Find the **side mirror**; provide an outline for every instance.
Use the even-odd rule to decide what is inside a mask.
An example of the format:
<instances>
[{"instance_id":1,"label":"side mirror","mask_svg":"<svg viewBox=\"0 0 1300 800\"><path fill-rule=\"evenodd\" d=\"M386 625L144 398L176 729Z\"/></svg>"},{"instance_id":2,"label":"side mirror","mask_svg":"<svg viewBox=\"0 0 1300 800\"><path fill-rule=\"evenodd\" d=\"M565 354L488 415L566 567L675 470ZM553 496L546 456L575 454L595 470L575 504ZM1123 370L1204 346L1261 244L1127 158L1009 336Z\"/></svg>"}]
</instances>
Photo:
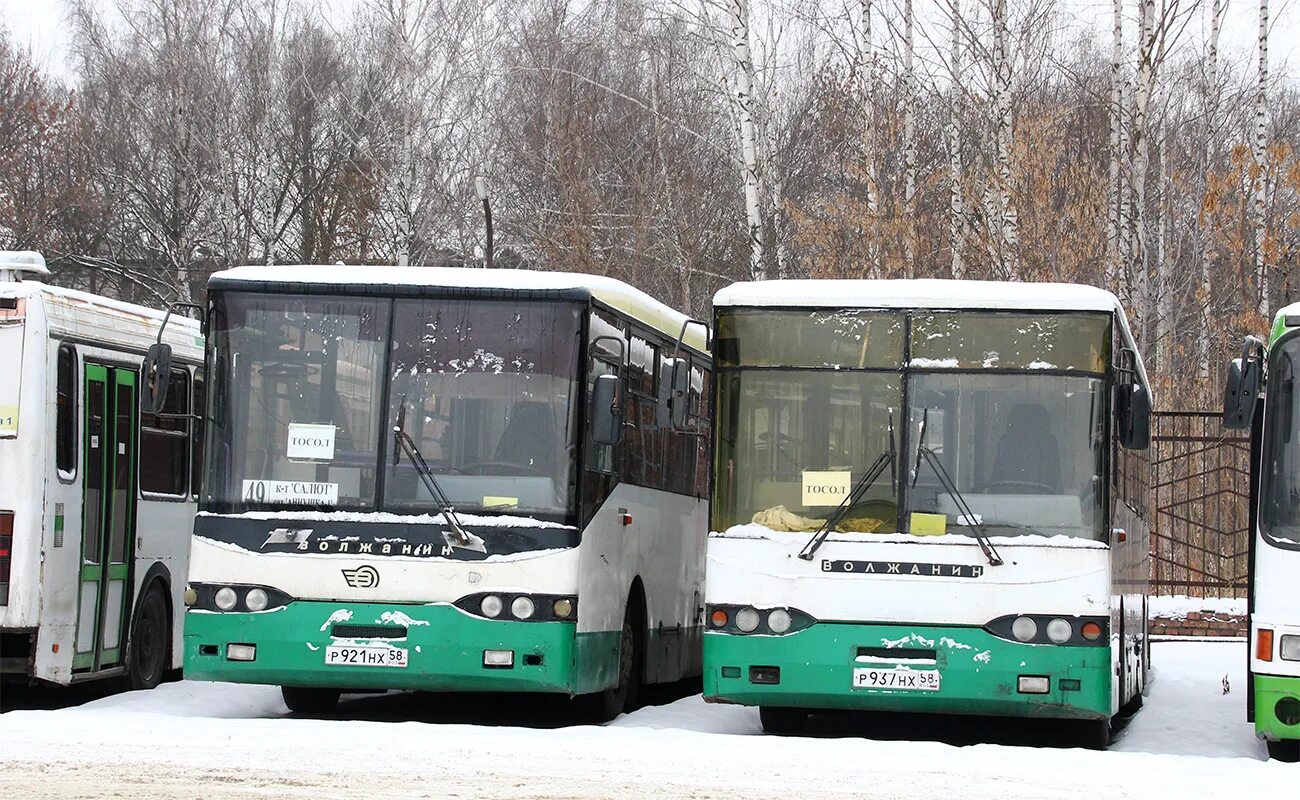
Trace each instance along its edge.
<instances>
[{"instance_id":1,"label":"side mirror","mask_svg":"<svg viewBox=\"0 0 1300 800\"><path fill-rule=\"evenodd\" d=\"M685 427L687 421L688 411L689 366L687 360L682 358L673 358L667 400L670 422L673 428L679 430Z\"/></svg>"},{"instance_id":2,"label":"side mirror","mask_svg":"<svg viewBox=\"0 0 1300 800\"><path fill-rule=\"evenodd\" d=\"M1259 363L1252 359L1236 358L1229 363L1225 380L1222 423L1224 428L1231 430L1244 430L1251 428L1257 399L1261 387L1262 370Z\"/></svg>"},{"instance_id":3,"label":"side mirror","mask_svg":"<svg viewBox=\"0 0 1300 800\"><path fill-rule=\"evenodd\" d=\"M172 351L170 345L163 343L156 343L150 346L142 363L141 372L140 407L141 413L158 414L164 408L169 387Z\"/></svg>"},{"instance_id":4,"label":"side mirror","mask_svg":"<svg viewBox=\"0 0 1300 800\"><path fill-rule=\"evenodd\" d=\"M592 441L598 445L618 445L622 437L622 409L617 406L619 379L617 375L607 374L596 377L591 399L590 412L590 424Z\"/></svg>"},{"instance_id":5,"label":"side mirror","mask_svg":"<svg viewBox=\"0 0 1300 800\"><path fill-rule=\"evenodd\" d=\"M1145 386L1137 383L1121 385L1118 389L1117 406L1120 440L1125 449L1140 450L1148 449L1150 443L1150 428L1151 410L1150 399Z\"/></svg>"}]
</instances>

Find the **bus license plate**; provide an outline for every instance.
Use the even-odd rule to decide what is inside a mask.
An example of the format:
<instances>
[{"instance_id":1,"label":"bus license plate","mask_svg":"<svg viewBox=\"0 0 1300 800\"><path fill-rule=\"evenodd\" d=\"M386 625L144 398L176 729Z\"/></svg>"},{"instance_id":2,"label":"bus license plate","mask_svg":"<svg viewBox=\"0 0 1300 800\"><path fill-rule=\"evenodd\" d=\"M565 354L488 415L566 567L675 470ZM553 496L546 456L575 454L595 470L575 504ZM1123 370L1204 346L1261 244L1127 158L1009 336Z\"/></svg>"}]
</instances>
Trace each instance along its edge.
<instances>
[{"instance_id":1,"label":"bus license plate","mask_svg":"<svg viewBox=\"0 0 1300 800\"><path fill-rule=\"evenodd\" d=\"M938 691L940 687L940 672L936 670L922 670L891 668L854 668L852 688L901 690L908 691Z\"/></svg>"},{"instance_id":2,"label":"bus license plate","mask_svg":"<svg viewBox=\"0 0 1300 800\"><path fill-rule=\"evenodd\" d=\"M406 649L386 647L350 646L327 646L325 650L325 664L337 666L385 667L396 668L406 668L408 664L408 653Z\"/></svg>"}]
</instances>

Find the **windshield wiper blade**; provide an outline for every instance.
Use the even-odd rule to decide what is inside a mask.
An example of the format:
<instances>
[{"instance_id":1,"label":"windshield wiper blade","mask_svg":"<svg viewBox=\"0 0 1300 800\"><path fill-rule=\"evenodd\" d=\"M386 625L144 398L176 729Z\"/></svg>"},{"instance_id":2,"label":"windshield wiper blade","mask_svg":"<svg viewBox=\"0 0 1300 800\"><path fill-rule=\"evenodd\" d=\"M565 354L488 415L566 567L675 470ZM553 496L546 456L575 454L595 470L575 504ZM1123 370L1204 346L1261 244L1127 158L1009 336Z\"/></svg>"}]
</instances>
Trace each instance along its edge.
<instances>
[{"instance_id":1,"label":"windshield wiper blade","mask_svg":"<svg viewBox=\"0 0 1300 800\"><path fill-rule=\"evenodd\" d=\"M422 481L437 505L441 514L449 529L443 532L446 543L452 547L486 553L485 545L482 539L467 530L460 521L447 497L440 487L434 474L412 439L404 430L406 408L403 396L400 406L397 424L393 427L395 449L393 455L393 465L399 464L401 452L405 450Z\"/></svg>"},{"instance_id":2,"label":"windshield wiper blade","mask_svg":"<svg viewBox=\"0 0 1300 800\"><path fill-rule=\"evenodd\" d=\"M982 518L974 513L937 457L934 451L925 444L928 419L928 407L923 410L923 415L918 443L916 463L913 473L913 487L919 476L920 464L923 458L931 467L938 477L942 486L953 501L966 525L974 529L974 538L991 566L1000 566L1004 563L988 536L982 522Z\"/></svg>"},{"instance_id":3,"label":"windshield wiper blade","mask_svg":"<svg viewBox=\"0 0 1300 800\"><path fill-rule=\"evenodd\" d=\"M877 458L854 486L850 493L814 533L797 556L804 560L811 560L822 544L881 475L886 467L890 468L891 486L897 481L896 465L897 454L892 412L889 419L889 448Z\"/></svg>"}]
</instances>

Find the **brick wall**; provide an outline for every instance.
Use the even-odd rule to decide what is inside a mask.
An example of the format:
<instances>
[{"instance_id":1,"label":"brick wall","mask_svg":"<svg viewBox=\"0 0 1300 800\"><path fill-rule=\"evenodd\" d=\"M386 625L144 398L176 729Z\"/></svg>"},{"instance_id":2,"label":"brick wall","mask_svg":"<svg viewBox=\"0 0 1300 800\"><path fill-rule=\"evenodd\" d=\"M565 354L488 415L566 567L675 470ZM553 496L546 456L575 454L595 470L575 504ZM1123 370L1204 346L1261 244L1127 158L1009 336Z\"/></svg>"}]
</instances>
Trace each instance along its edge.
<instances>
[{"instance_id":1,"label":"brick wall","mask_svg":"<svg viewBox=\"0 0 1300 800\"><path fill-rule=\"evenodd\" d=\"M1240 615L1217 611L1206 610L1188 612L1178 618L1164 618L1154 617L1149 620L1149 635L1208 636L1245 637L1247 633L1247 622L1244 614Z\"/></svg>"}]
</instances>

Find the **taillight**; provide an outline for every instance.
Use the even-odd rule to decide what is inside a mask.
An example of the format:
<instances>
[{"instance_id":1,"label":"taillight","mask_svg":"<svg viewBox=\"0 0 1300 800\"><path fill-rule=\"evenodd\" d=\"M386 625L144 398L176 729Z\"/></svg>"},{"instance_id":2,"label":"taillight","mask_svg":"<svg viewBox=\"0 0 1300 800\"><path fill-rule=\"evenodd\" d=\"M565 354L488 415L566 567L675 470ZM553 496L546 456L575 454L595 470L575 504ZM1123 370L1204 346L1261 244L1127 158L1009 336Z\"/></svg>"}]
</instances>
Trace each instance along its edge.
<instances>
[{"instance_id":1,"label":"taillight","mask_svg":"<svg viewBox=\"0 0 1300 800\"><path fill-rule=\"evenodd\" d=\"M14 526L14 515L12 511L0 511L0 605L7 605L11 566L11 556Z\"/></svg>"}]
</instances>

